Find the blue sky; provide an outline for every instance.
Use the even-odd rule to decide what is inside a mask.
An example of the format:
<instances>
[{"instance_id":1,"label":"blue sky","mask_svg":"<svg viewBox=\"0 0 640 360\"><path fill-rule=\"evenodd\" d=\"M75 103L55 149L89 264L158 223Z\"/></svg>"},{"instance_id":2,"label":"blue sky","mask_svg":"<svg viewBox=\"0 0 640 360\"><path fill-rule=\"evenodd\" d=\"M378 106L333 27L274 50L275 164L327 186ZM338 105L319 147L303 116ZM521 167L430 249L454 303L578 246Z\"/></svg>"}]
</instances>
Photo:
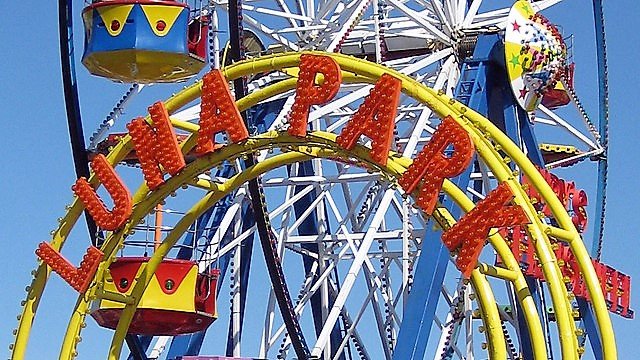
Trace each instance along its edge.
<instances>
[{"instance_id":1,"label":"blue sky","mask_svg":"<svg viewBox=\"0 0 640 360\"><path fill-rule=\"evenodd\" d=\"M6 348L12 341L11 330L17 325L16 316L20 311L20 302L25 296L24 288L30 281L30 272L36 265L34 250L39 242L48 240L49 232L56 227L56 219L64 215L64 206L71 201L70 185L75 181L67 133L59 65L56 2L12 1L0 14L0 65L0 103L5 114L2 118L0 169L2 169L0 193L0 242L4 245L0 260L2 292L0 299L0 344ZM630 0L606 1L605 12L606 17L610 91L610 121L609 188L603 261L631 275L636 289L640 280L640 266L637 236L640 232L637 207L640 194L637 184L640 173L640 143L637 139L640 129L637 111L640 76L636 62L640 57L640 34L634 29L640 9L640 3ZM92 132L124 91L124 87L101 79L92 78L80 67L78 71L86 135ZM45 338L50 325L65 323L76 295L58 279L54 278L43 304L47 319L36 323L38 337ZM582 38L576 50L576 87L592 117L596 117L596 99L594 58L592 46ZM636 357L637 340L640 329L639 322L612 316L621 360ZM570 1L557 11L577 14L562 25L564 29L579 36L591 37L592 18L583 16L591 6L591 1ZM89 244L79 230L64 253L76 261ZM59 349L42 347L30 351L30 358L54 359ZM92 343L107 345L110 340L106 332L103 338L87 339ZM637 290L632 299L632 308L640 310ZM169 94L167 88L152 89L162 98ZM77 46L81 47L81 31L76 28ZM54 328L49 331L64 331L64 327ZM76 12L82 4L76 1ZM553 13L547 16L553 21Z\"/></svg>"}]
</instances>

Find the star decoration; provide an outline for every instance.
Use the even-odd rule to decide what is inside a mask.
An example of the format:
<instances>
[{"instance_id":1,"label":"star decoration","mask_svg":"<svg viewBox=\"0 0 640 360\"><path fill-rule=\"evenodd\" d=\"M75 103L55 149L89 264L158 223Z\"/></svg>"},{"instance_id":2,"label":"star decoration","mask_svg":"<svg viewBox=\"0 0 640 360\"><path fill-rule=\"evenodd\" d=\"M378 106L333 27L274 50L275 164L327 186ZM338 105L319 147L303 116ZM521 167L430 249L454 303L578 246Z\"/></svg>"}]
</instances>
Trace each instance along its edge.
<instances>
[{"instance_id":1,"label":"star decoration","mask_svg":"<svg viewBox=\"0 0 640 360\"><path fill-rule=\"evenodd\" d=\"M517 22L517 21L514 20L513 24L512 22L513 30L514 31L518 31L519 33L520 26Z\"/></svg>"},{"instance_id":2,"label":"star decoration","mask_svg":"<svg viewBox=\"0 0 640 360\"><path fill-rule=\"evenodd\" d=\"M526 14L527 15L532 15L533 12L528 2L524 1L523 0L521 8Z\"/></svg>"},{"instance_id":3,"label":"star decoration","mask_svg":"<svg viewBox=\"0 0 640 360\"><path fill-rule=\"evenodd\" d=\"M525 87L518 91L520 92L519 98L520 98L524 99L528 92L526 88L527 87Z\"/></svg>"},{"instance_id":4,"label":"star decoration","mask_svg":"<svg viewBox=\"0 0 640 360\"><path fill-rule=\"evenodd\" d=\"M512 64L514 68L518 66L516 65L520 65L519 58L520 57L516 54L514 54L513 56L512 54L511 60L508 62Z\"/></svg>"}]
</instances>

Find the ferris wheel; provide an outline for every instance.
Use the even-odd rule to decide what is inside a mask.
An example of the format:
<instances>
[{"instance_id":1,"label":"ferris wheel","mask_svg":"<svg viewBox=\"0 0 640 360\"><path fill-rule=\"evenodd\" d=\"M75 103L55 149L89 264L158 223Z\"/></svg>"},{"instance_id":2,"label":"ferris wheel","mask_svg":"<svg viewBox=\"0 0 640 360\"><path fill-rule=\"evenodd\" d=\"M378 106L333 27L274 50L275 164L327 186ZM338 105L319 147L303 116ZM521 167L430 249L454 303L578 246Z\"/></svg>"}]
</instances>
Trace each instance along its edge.
<instances>
[{"instance_id":1,"label":"ferris wheel","mask_svg":"<svg viewBox=\"0 0 640 360\"><path fill-rule=\"evenodd\" d=\"M503 358L515 359L580 358L588 341L596 358L617 358L609 312L629 318L629 277L600 262L604 194L597 193L594 249L585 248L587 195L549 170L596 160L592 168L602 187L606 184L606 113L597 124L586 115L573 89L568 42L542 13L564 2L558 0L505 2L500 6L480 1L365 1L187 2L141 1L95 1L82 10L87 39L82 63L95 75L134 84L91 138L93 175L73 186L76 198L49 242L39 245L40 264L25 303L12 349L13 359L23 359L30 331L50 270L57 272L79 292L60 350L60 359L82 357L81 337L93 327L110 328L108 359L119 359L128 351L133 359L304 358L342 359ZM207 73L168 98L149 105L149 116L129 121L126 133L108 133L129 101L149 83L189 81L199 73ZM61 249L85 208L97 225L92 246L78 269L60 257ZM229 13L230 39L226 47L220 34L224 11ZM427 183L437 190L430 206L424 202ZM568 117L559 115L572 103L580 110ZM112 197L113 209L107 209L98 199ZM92 198L101 183L107 190ZM595 4L596 22L602 9Z\"/></svg>"}]
</instances>

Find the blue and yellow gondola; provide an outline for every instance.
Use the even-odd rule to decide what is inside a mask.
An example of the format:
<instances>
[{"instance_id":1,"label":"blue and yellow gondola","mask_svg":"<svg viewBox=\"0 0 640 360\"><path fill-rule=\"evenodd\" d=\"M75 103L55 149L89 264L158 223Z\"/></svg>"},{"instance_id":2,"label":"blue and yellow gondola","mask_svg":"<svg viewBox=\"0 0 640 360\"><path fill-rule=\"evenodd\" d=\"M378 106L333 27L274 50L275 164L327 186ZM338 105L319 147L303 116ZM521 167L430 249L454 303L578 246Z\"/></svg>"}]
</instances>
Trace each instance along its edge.
<instances>
[{"instance_id":1,"label":"blue and yellow gondola","mask_svg":"<svg viewBox=\"0 0 640 360\"><path fill-rule=\"evenodd\" d=\"M181 81L196 75L205 65L205 55L200 51L194 50L204 48L197 43L206 42L206 27L202 26L202 19L190 19L190 10L187 4L176 1L134 0L105 0L88 5L82 12L85 31L85 46L82 61L85 66L92 74L123 82L148 83ZM198 32L197 36L190 36L190 32Z\"/></svg>"}]
</instances>

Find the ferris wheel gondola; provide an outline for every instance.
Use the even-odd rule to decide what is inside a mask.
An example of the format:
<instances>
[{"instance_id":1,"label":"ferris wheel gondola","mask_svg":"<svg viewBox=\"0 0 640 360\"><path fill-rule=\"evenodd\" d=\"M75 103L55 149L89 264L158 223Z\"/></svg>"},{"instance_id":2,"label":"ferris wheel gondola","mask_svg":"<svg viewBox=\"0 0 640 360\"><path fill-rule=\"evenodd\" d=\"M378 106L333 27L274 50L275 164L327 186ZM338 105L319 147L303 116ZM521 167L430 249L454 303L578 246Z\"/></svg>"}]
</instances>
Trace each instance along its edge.
<instances>
[{"instance_id":1,"label":"ferris wheel gondola","mask_svg":"<svg viewBox=\"0 0 640 360\"><path fill-rule=\"evenodd\" d=\"M85 43L82 61L84 65L92 74L127 83L150 83L182 81L194 76L202 70L206 62L207 26L207 17L199 11L192 11L184 1L121 0L119 1L95 1L83 10L83 19L85 30Z\"/></svg>"}]
</instances>

